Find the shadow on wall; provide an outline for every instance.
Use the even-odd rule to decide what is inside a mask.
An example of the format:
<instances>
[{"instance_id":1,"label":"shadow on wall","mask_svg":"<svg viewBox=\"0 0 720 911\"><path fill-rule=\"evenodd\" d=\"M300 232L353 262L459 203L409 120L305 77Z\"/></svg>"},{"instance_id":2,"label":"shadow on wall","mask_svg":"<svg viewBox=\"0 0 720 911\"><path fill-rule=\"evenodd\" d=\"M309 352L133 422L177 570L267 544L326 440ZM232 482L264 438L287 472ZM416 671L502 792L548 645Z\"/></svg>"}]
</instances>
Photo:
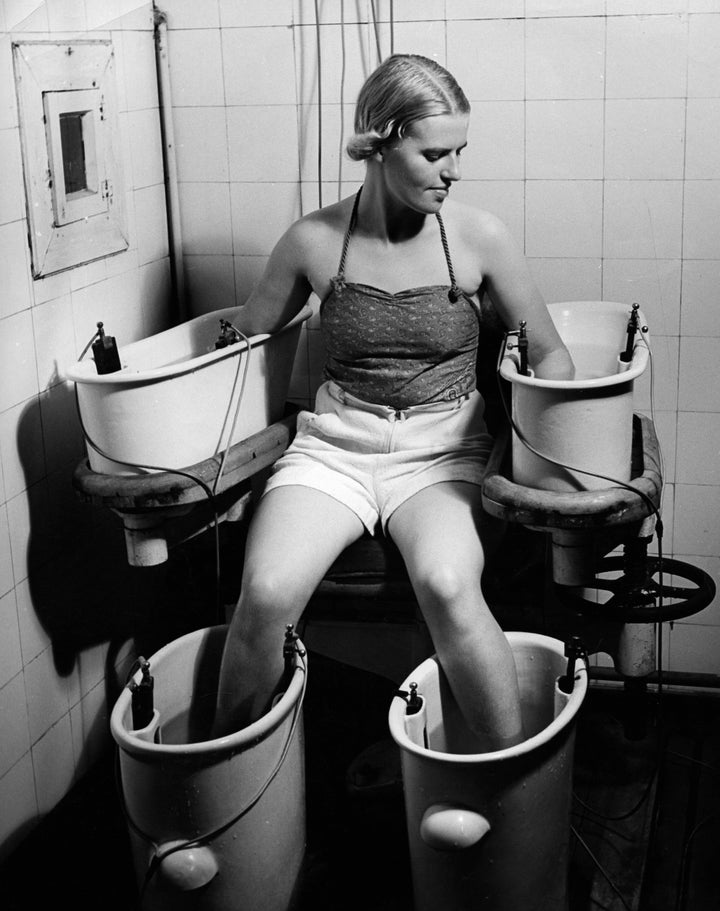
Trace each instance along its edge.
<instances>
[{"instance_id":1,"label":"shadow on wall","mask_svg":"<svg viewBox=\"0 0 720 911\"><path fill-rule=\"evenodd\" d=\"M125 682L126 667L116 668L121 651L129 640L135 641L126 662L127 670L138 655L148 655L175 637L205 624L216 603L212 553L213 541L203 540L175 550L165 565L139 568L128 565L121 520L107 508L81 502L72 485L72 474L80 459L70 460L47 481L33 479L33 466L37 466L39 404L35 401L24 409L18 428L17 446L27 485L29 538L27 548L27 571L31 606L42 628L50 640L55 668L60 677L71 676L84 653L107 644L104 672L107 706L111 707ZM52 407L64 416L67 424L72 416L75 424L64 429L63 436L82 440L71 389L60 385ZM88 681L87 690L100 681ZM45 421L53 418L43 412Z\"/></svg>"}]
</instances>

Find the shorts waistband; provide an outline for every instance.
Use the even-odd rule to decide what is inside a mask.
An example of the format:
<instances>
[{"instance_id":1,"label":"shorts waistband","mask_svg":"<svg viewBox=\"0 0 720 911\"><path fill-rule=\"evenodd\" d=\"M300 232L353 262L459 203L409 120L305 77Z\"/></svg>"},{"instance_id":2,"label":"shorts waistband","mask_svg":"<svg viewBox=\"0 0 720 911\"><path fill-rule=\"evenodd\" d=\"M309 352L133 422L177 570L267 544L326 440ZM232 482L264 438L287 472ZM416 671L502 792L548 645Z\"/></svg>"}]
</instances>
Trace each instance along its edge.
<instances>
[{"instance_id":1,"label":"shorts waistband","mask_svg":"<svg viewBox=\"0 0 720 911\"><path fill-rule=\"evenodd\" d=\"M455 410L470 398L471 392L465 393L452 400L433 402L411 406L403 409L399 409L392 406L373 403L363 400L347 392L333 380L328 380L325 385L329 395L339 402L391 420L406 420L410 415Z\"/></svg>"}]
</instances>

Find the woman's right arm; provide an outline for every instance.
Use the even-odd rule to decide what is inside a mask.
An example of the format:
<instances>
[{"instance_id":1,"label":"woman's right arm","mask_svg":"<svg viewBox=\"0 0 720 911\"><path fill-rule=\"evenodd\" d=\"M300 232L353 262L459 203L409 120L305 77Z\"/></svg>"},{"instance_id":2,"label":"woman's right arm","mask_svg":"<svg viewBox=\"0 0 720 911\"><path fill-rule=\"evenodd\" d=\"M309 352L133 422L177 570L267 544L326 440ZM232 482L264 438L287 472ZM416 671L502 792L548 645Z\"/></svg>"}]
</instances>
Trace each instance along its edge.
<instances>
[{"instance_id":1,"label":"woman's right arm","mask_svg":"<svg viewBox=\"0 0 720 911\"><path fill-rule=\"evenodd\" d=\"M279 240L271 254L261 278L243 307L239 319L241 329L248 335L275 332L292 319L302 308L313 290L307 276L308 224L304 219L291 226Z\"/></svg>"}]
</instances>

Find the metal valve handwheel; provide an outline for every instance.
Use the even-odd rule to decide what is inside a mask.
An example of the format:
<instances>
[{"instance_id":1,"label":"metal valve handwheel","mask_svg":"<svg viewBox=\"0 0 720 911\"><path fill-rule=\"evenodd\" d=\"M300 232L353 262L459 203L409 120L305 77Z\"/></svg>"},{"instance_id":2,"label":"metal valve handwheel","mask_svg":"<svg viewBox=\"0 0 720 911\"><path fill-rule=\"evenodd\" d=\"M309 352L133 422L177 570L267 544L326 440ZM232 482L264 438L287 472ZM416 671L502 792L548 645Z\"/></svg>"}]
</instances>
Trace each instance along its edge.
<instances>
[{"instance_id":1,"label":"metal valve handwheel","mask_svg":"<svg viewBox=\"0 0 720 911\"><path fill-rule=\"evenodd\" d=\"M626 557L610 556L600 560L597 574L594 580L582 588L555 585L556 594L563 605L580 613L624 622L647 623L672 621L693 615L708 606L715 596L716 588L714 580L704 570L685 562L673 559L648 556L643 560L642 571L629 573ZM578 593L590 589L598 592L598 598L594 601ZM603 592L608 593L608 599L602 600Z\"/></svg>"}]
</instances>

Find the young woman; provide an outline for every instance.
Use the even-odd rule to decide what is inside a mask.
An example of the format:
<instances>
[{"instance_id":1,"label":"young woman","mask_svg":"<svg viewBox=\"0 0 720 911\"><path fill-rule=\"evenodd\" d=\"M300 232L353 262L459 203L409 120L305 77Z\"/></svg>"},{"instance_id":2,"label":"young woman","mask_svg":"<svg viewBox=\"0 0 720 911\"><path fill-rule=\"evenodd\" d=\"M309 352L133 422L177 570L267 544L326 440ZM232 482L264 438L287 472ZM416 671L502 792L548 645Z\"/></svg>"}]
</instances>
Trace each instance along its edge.
<instances>
[{"instance_id":1,"label":"young woman","mask_svg":"<svg viewBox=\"0 0 720 911\"><path fill-rule=\"evenodd\" d=\"M531 365L538 377L567 378L574 369L522 256L500 220L449 198L460 175L460 157L466 146L470 105L454 78L434 61L415 55L393 55L370 76L359 94L349 156L366 162L366 178L358 194L303 217L289 228L272 253L263 277L243 310L242 329L248 333L275 331L299 311L313 290L321 300L321 325L327 352L324 382L318 391L315 412L300 412L295 441L276 464L251 525L244 564L241 596L230 625L221 671L216 731L235 730L266 712L282 673L282 642L286 623L297 623L311 595L336 557L365 531L386 533L400 549L440 662L470 728L497 750L523 738L513 656L482 595L484 555L479 533L482 479L492 444L483 419L484 403L475 385L480 296L486 294L509 329L526 320L532 337Z\"/></svg>"}]
</instances>

